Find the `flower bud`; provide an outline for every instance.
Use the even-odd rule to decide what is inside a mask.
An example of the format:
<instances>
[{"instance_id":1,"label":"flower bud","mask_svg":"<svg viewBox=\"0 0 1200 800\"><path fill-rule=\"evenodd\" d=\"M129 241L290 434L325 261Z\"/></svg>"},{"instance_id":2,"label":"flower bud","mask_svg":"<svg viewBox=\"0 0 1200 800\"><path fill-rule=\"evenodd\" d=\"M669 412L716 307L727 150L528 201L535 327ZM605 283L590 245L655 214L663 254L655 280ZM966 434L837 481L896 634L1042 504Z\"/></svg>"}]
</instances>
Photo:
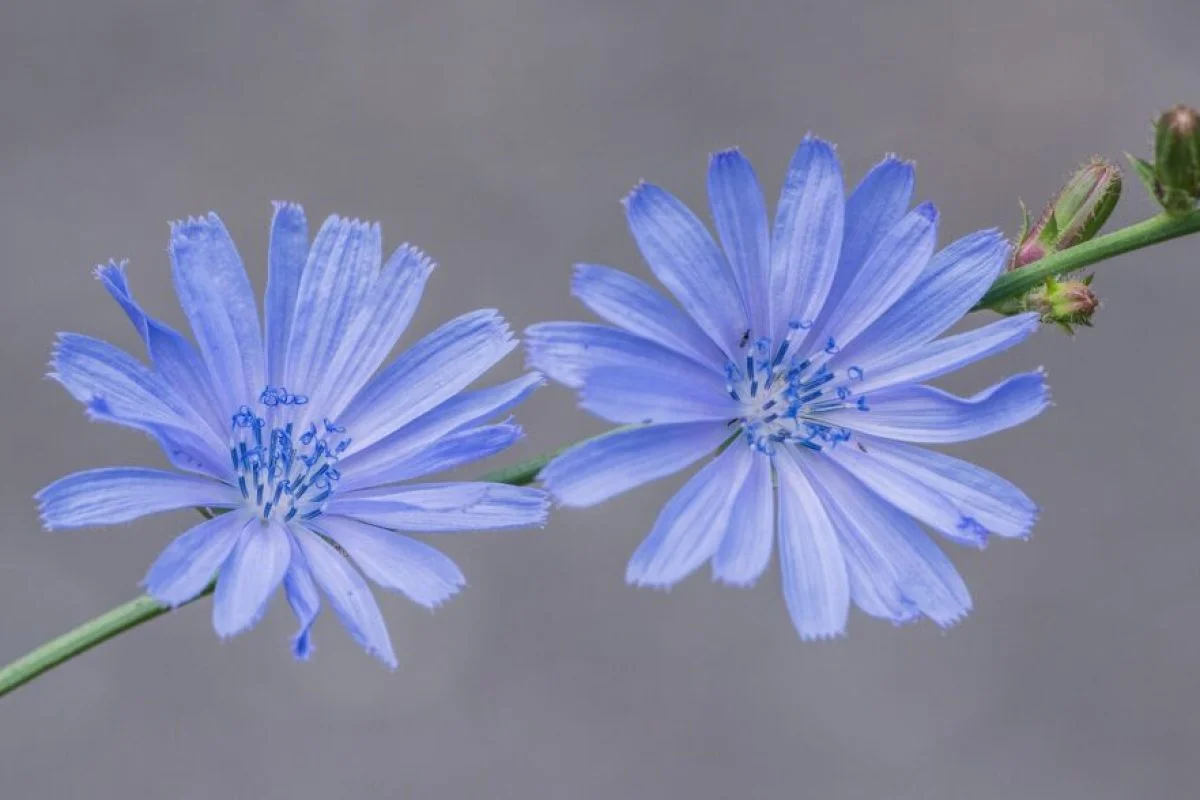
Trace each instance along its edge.
<instances>
[{"instance_id":1,"label":"flower bud","mask_svg":"<svg viewBox=\"0 0 1200 800\"><path fill-rule=\"evenodd\" d=\"M1190 107L1178 105L1162 113L1155 125L1153 163L1129 156L1139 177L1162 207L1170 213L1181 214L1191 211L1200 197L1200 114Z\"/></svg>"},{"instance_id":2,"label":"flower bud","mask_svg":"<svg viewBox=\"0 0 1200 800\"><path fill-rule=\"evenodd\" d=\"M1029 226L1027 212L1025 228L1015 252L1011 269L1020 268L1043 258L1051 253L1066 249L1091 239L1099 232L1118 202L1122 186L1121 172L1117 166L1099 157L1095 158L1075 172L1046 208L1036 224Z\"/></svg>"},{"instance_id":3,"label":"flower bud","mask_svg":"<svg viewBox=\"0 0 1200 800\"><path fill-rule=\"evenodd\" d=\"M1047 280L1044 286L1030 293L1025 300L1027 309L1041 314L1042 322L1058 324L1069 333L1073 333L1073 326L1078 325L1090 327L1092 317L1099 306L1099 299L1089 286L1093 277L1089 275L1081 280L1075 279L1060 281L1051 278Z\"/></svg>"},{"instance_id":4,"label":"flower bud","mask_svg":"<svg viewBox=\"0 0 1200 800\"><path fill-rule=\"evenodd\" d=\"M1162 114L1156 126L1155 139L1155 164L1156 174L1163 190L1163 204L1169 211L1187 211L1193 207L1200 196L1200 118L1196 110L1182 105L1178 105Z\"/></svg>"}]
</instances>

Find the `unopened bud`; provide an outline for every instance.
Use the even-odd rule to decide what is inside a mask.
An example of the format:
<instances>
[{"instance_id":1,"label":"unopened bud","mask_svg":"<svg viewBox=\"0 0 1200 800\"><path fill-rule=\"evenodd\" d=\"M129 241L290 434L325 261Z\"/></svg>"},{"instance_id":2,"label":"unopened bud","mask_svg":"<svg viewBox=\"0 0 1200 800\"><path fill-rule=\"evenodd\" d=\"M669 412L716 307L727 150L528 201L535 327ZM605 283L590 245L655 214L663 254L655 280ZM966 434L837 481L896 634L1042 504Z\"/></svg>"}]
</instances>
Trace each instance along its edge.
<instances>
[{"instance_id":1,"label":"unopened bud","mask_svg":"<svg viewBox=\"0 0 1200 800\"><path fill-rule=\"evenodd\" d=\"M1121 172L1117 166L1097 156L1075 172L1046 208L1037 222L1030 228L1026 214L1026 225L1014 254L1012 268L1016 269L1037 261L1054 252L1064 250L1091 239L1098 233L1113 211L1119 199L1122 186Z\"/></svg>"},{"instance_id":2,"label":"unopened bud","mask_svg":"<svg viewBox=\"0 0 1200 800\"><path fill-rule=\"evenodd\" d=\"M1027 309L1040 313L1043 323L1057 323L1069 333L1073 333L1073 326L1077 325L1090 327L1092 317L1099 306L1099 299L1090 287L1092 275L1080 280L1057 281L1051 278L1047 280L1044 286L1030 293L1025 300Z\"/></svg>"},{"instance_id":3,"label":"unopened bud","mask_svg":"<svg viewBox=\"0 0 1200 800\"><path fill-rule=\"evenodd\" d=\"M1155 165L1158 178L1164 190L1164 205L1168 210L1181 211L1190 210L1200 196L1200 118L1194 109L1180 105L1163 113L1156 126L1155 147Z\"/></svg>"},{"instance_id":4,"label":"unopened bud","mask_svg":"<svg viewBox=\"0 0 1200 800\"><path fill-rule=\"evenodd\" d=\"M1153 163L1130 157L1138 175L1151 193L1167 212L1177 214L1190 212L1200 198L1200 114L1194 109L1181 104L1163 112L1155 124Z\"/></svg>"}]
</instances>

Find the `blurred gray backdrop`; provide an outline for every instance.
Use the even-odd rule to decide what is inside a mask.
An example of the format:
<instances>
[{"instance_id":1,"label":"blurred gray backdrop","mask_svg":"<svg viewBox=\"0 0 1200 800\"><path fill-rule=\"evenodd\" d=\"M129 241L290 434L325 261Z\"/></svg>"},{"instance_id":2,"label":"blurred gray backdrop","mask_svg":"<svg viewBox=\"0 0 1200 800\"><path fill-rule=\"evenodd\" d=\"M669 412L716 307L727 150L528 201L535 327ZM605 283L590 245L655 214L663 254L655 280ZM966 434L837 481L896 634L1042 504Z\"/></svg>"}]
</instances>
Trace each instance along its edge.
<instances>
[{"instance_id":1,"label":"blurred gray backdrop","mask_svg":"<svg viewBox=\"0 0 1200 800\"><path fill-rule=\"evenodd\" d=\"M1200 102L1199 6L1189 0L929 0L917 3L446 1L435 3L6 3L0 13L0 251L3 255L0 504L0 662L130 597L151 559L194 515L163 516L114 529L42 533L30 495L60 474L89 467L163 461L138 434L86 422L76 404L43 374L54 332L75 329L140 351L131 328L88 271L107 257L128 257L135 291L156 312L179 325L165 251L168 219L215 208L233 230L257 287L262 287L271 199L302 201L314 223L333 211L381 220L388 242L416 241L441 262L406 341L462 311L494 305L519 328L542 319L587 317L568 295L571 263L593 260L648 274L626 232L619 200L640 177L655 180L702 210L708 152L741 145L774 195L793 148L808 129L837 142L851 181L889 150L919 162L919 196L941 206L943 242L980 227L1016 228L1018 197L1038 208L1074 164L1093 154L1146 149L1152 113L1176 101ZM595 510L558 512L544 530L439 537L469 577L469 590L432 615L397 597L380 597L402 665L393 675L359 651L326 613L313 662L297 666L286 649L294 623L281 598L253 633L221 643L210 629L207 600L120 637L0 702L0 797L11 798L890 798L1194 798L1200 729L1200 529L1196 513L1199 428L1195 418L1200 237L1104 264L1096 285L1105 302L1095 327L1072 339L1047 329L1018 350L955 377L948 388L973 391L1012 371L1046 365L1057 405L1034 423L955 451L1016 480L1045 507L1033 540L951 553L971 585L978 609L956 630L892 626L854 614L847 640L804 645L790 627L774 572L749 592L714 586L703 572L668 594L625 587L623 565L681 478L638 490ZM507 463L601 430L564 389L551 387L518 411L530 434ZM1153 210L1132 184L1113 222L1129 223ZM514 354L489 379L517 375L523 359Z\"/></svg>"}]
</instances>

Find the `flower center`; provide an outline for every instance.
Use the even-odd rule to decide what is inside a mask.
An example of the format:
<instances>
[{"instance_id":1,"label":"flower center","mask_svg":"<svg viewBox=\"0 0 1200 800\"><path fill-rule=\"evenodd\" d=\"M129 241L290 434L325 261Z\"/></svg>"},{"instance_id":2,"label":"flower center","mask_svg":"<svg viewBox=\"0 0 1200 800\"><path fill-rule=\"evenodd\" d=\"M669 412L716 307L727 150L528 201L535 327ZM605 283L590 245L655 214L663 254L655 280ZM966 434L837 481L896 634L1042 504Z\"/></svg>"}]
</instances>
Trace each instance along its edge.
<instances>
[{"instance_id":1,"label":"flower center","mask_svg":"<svg viewBox=\"0 0 1200 800\"><path fill-rule=\"evenodd\" d=\"M744 356L740 363L731 361L726 366L726 388L732 398L742 404L742 414L730 424L737 425L750 446L768 455L774 455L776 443L786 442L817 451L850 439L851 433L847 428L821 421L827 412L853 407L863 411L869 410L866 395L855 395L852 384L863 381L864 371L856 365L834 371L827 362L839 349L832 338L826 341L822 349L806 357L793 350L805 340L812 323L792 321L786 336L776 343L766 336L754 339L748 329L741 340Z\"/></svg>"},{"instance_id":2,"label":"flower center","mask_svg":"<svg viewBox=\"0 0 1200 800\"><path fill-rule=\"evenodd\" d=\"M305 416L299 408L308 404L308 396L289 393L286 388L267 386L259 397L261 417L248 406L242 406L233 414L230 442L230 457L242 495L264 520L274 517L286 522L298 516L304 521L321 515L341 476L335 465L352 440L345 435L345 428L325 418L320 426L311 421L298 433L296 420Z\"/></svg>"}]
</instances>

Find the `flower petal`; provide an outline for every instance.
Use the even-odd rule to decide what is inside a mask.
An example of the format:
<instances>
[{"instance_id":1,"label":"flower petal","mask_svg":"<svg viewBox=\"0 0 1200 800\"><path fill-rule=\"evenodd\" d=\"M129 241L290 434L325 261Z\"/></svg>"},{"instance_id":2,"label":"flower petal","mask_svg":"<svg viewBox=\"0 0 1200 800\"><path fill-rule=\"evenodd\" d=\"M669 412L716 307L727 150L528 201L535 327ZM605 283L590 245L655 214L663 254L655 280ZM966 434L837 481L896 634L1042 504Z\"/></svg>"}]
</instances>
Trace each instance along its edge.
<instances>
[{"instance_id":1,"label":"flower petal","mask_svg":"<svg viewBox=\"0 0 1200 800\"><path fill-rule=\"evenodd\" d=\"M634 367L659 372L662 378L677 382L712 382L714 372L689 358L651 341L618 329L596 324L567 322L537 323L526 330L525 339L530 367L571 388L581 388L587 373L593 369Z\"/></svg>"},{"instance_id":2,"label":"flower petal","mask_svg":"<svg viewBox=\"0 0 1200 800\"><path fill-rule=\"evenodd\" d=\"M667 588L682 580L716 552L727 529L735 501L750 469L753 455L747 446L731 446L721 453L694 476L665 505L650 533L633 554L626 570L626 581L634 585Z\"/></svg>"},{"instance_id":3,"label":"flower petal","mask_svg":"<svg viewBox=\"0 0 1200 800\"><path fill-rule=\"evenodd\" d=\"M839 301L853 282L868 258L889 232L905 215L912 198L915 182L915 171L912 164L890 155L870 170L846 200L845 217L845 230L837 271L826 305L831 306Z\"/></svg>"},{"instance_id":4,"label":"flower petal","mask_svg":"<svg viewBox=\"0 0 1200 800\"><path fill-rule=\"evenodd\" d=\"M824 502L825 507L837 529L851 577L852 597L869 613L889 617L897 621L909 621L915 608L944 628L960 620L972 608L969 592L953 565L922 530L905 514L881 499L828 458L805 459L805 467Z\"/></svg>"},{"instance_id":5,"label":"flower petal","mask_svg":"<svg viewBox=\"0 0 1200 800\"><path fill-rule=\"evenodd\" d=\"M651 184L640 184L625 200L630 229L647 263L656 276L715 343L730 357L737 354L737 345L748 326L746 314L732 273L724 257L699 219L682 202L666 191Z\"/></svg>"},{"instance_id":6,"label":"flower petal","mask_svg":"<svg viewBox=\"0 0 1200 800\"><path fill-rule=\"evenodd\" d=\"M264 385L264 356L254 294L240 257L228 232L219 218L211 212L207 217L172 223L170 246L176 287L181 305L190 322L203 359L207 366L218 402L231 411L255 400Z\"/></svg>"},{"instance_id":7,"label":"flower petal","mask_svg":"<svg viewBox=\"0 0 1200 800\"><path fill-rule=\"evenodd\" d=\"M430 532L452 532L466 530L520 528L545 524L548 502L547 495L539 489L488 482L447 482L409 485L337 493L325 508L327 513L353 517L367 523L388 528Z\"/></svg>"},{"instance_id":8,"label":"flower petal","mask_svg":"<svg viewBox=\"0 0 1200 800\"><path fill-rule=\"evenodd\" d=\"M347 454L362 450L460 392L513 349L516 345L503 318L495 310L480 310L460 316L425 337L369 382L340 416L339 422L347 428L353 440Z\"/></svg>"},{"instance_id":9,"label":"flower petal","mask_svg":"<svg viewBox=\"0 0 1200 800\"><path fill-rule=\"evenodd\" d=\"M222 566L218 577L213 606L213 625L217 634L223 638L235 635L252 627L264 614L270 597L280 585L289 566L291 555L290 535L284 524L274 520L251 519L244 528L232 553Z\"/></svg>"},{"instance_id":10,"label":"flower petal","mask_svg":"<svg viewBox=\"0 0 1200 800\"><path fill-rule=\"evenodd\" d=\"M150 360L161 377L179 399L186 401L200 419L205 420L213 431L219 434L226 430L228 423L226 410L218 408L206 366L195 347L177 331L147 314L133 296L127 281L123 263L110 262L106 265L97 267L96 276L123 309L143 339Z\"/></svg>"},{"instance_id":11,"label":"flower petal","mask_svg":"<svg viewBox=\"0 0 1200 800\"><path fill-rule=\"evenodd\" d=\"M779 482L779 516L780 558L784 596L792 621L803 640L830 638L844 633L849 610L850 596L849 579L834 523L807 477L797 464L789 447L778 449L775 461Z\"/></svg>"},{"instance_id":12,"label":"flower petal","mask_svg":"<svg viewBox=\"0 0 1200 800\"><path fill-rule=\"evenodd\" d=\"M836 447L826 454L880 497L905 513L923 522L958 544L982 549L986 543L988 530L965 510L961 509L947 497L893 464L888 464L875 458L871 448L863 443L866 453L855 447Z\"/></svg>"},{"instance_id":13,"label":"flower petal","mask_svg":"<svg viewBox=\"0 0 1200 800\"><path fill-rule=\"evenodd\" d=\"M128 419L139 423L150 422L186 427L195 420L191 407L181 400L168 384L127 353L103 341L78 334L64 333L59 335L52 354L50 377L60 382L75 399L87 405L101 399L108 413L115 419Z\"/></svg>"},{"instance_id":14,"label":"flower petal","mask_svg":"<svg viewBox=\"0 0 1200 800\"><path fill-rule=\"evenodd\" d=\"M311 630L320 612L321 606L319 594L302 551L293 535L290 542L291 550L291 560L283 581L284 592L290 606L300 625L292 640L292 651L295 658L300 661L305 661L310 658L314 648L311 639Z\"/></svg>"},{"instance_id":15,"label":"flower petal","mask_svg":"<svg viewBox=\"0 0 1200 800\"><path fill-rule=\"evenodd\" d=\"M411 600L429 609L434 609L455 594L466 584L465 578L455 563L439 551L415 539L341 516L325 515L319 519L319 529L336 541L350 556L366 577L385 588L401 592Z\"/></svg>"},{"instance_id":16,"label":"flower petal","mask_svg":"<svg viewBox=\"0 0 1200 800\"><path fill-rule=\"evenodd\" d=\"M893 358L875 364L856 388L857 393L867 393L903 383L922 383L955 371L984 358L1003 352L1021 342L1040 327L1039 314L1030 313L1008 317L973 330L936 340L913 350L902 351Z\"/></svg>"},{"instance_id":17,"label":"flower petal","mask_svg":"<svg viewBox=\"0 0 1200 800\"><path fill-rule=\"evenodd\" d=\"M934 255L921 277L894 305L842 351L837 363L868 366L880 359L926 344L958 321L988 289L1007 263L1009 247L1003 235L996 230L985 230L963 237Z\"/></svg>"},{"instance_id":18,"label":"flower petal","mask_svg":"<svg viewBox=\"0 0 1200 800\"><path fill-rule=\"evenodd\" d=\"M872 458L888 469L908 475L944 496L966 515L974 519L992 533L1005 537L1022 537L1027 535L1038 515L1037 505L1018 487L998 475L968 462L931 450L873 437L860 437Z\"/></svg>"},{"instance_id":19,"label":"flower petal","mask_svg":"<svg viewBox=\"0 0 1200 800\"><path fill-rule=\"evenodd\" d=\"M748 475L734 506L736 510L730 517L728 530L724 534L719 547L713 558L713 575L715 579L730 585L742 587L753 585L765 570L770 560L775 532L775 503L771 458L755 453ZM732 446L741 446L737 441Z\"/></svg>"},{"instance_id":20,"label":"flower petal","mask_svg":"<svg viewBox=\"0 0 1200 800\"><path fill-rule=\"evenodd\" d=\"M627 367L608 367L593 370L587 374L580 396L580 407L610 421L620 423L666 423L732 419L738 416L741 405L726 392L723 378L712 374L702 381L698 375L695 380L684 382L665 380L660 372L643 368Z\"/></svg>"},{"instance_id":21,"label":"flower petal","mask_svg":"<svg viewBox=\"0 0 1200 800\"><path fill-rule=\"evenodd\" d=\"M456 468L494 455L509 447L523 436L522 427L512 422L498 424L465 429L448 434L429 447L392 463L384 469L371 473L366 482L361 478L351 486L362 487L394 483ZM339 484L340 489L345 490L352 487Z\"/></svg>"},{"instance_id":22,"label":"flower petal","mask_svg":"<svg viewBox=\"0 0 1200 800\"><path fill-rule=\"evenodd\" d=\"M838 348L846 346L883 314L912 286L926 268L936 243L938 213L930 202L917 207L891 228L868 257L837 306L831 313L817 341L833 341Z\"/></svg>"},{"instance_id":23,"label":"flower petal","mask_svg":"<svg viewBox=\"0 0 1200 800\"><path fill-rule=\"evenodd\" d=\"M123 523L149 514L191 507L230 508L241 504L242 498L235 488L214 481L155 469L135 467L119 467L82 471L63 477L47 486L35 495L43 524L48 530Z\"/></svg>"},{"instance_id":24,"label":"flower petal","mask_svg":"<svg viewBox=\"0 0 1200 800\"><path fill-rule=\"evenodd\" d=\"M295 536L308 564L311 575L318 586L322 589L335 613L354 639L369 653L393 669L398 665L384 621L376 602L363 578L345 558L317 535L301 530Z\"/></svg>"},{"instance_id":25,"label":"flower petal","mask_svg":"<svg viewBox=\"0 0 1200 800\"><path fill-rule=\"evenodd\" d=\"M969 398L961 398L935 388L921 385L903 385L867 396L868 411L851 408L822 414L822 421L835 426L840 425L855 431L903 441L926 443L946 443L966 441L984 436L1018 425L1036 416L1049 405L1048 389L1041 371L1016 375Z\"/></svg>"},{"instance_id":26,"label":"flower petal","mask_svg":"<svg viewBox=\"0 0 1200 800\"><path fill-rule=\"evenodd\" d=\"M355 318L346 332L332 364L340 364L340 369L329 369L322 393L327 396L325 412L335 419L384 361L408 325L417 309L427 280L435 266L418 248L403 244L389 259L373 286L362 310Z\"/></svg>"},{"instance_id":27,"label":"flower petal","mask_svg":"<svg viewBox=\"0 0 1200 800\"><path fill-rule=\"evenodd\" d=\"M378 225L331 215L322 226L314 241L301 275L290 332L285 373L288 389L308 396L313 408L324 409L332 364L337 364L336 355L354 319L366 306L368 293L378 274L381 257L381 237Z\"/></svg>"},{"instance_id":28,"label":"flower petal","mask_svg":"<svg viewBox=\"0 0 1200 800\"><path fill-rule=\"evenodd\" d=\"M253 513L246 508L218 515L194 526L171 542L156 559L141 583L146 592L159 602L172 607L177 607L195 598L209 585L236 545L243 530L252 519Z\"/></svg>"},{"instance_id":29,"label":"flower petal","mask_svg":"<svg viewBox=\"0 0 1200 800\"><path fill-rule=\"evenodd\" d=\"M302 206L292 203L275 203L268 250L268 276L264 302L265 346L267 362L266 384L277 387L286 384L285 374L288 342L290 338L299 288L309 249L307 221Z\"/></svg>"},{"instance_id":30,"label":"flower petal","mask_svg":"<svg viewBox=\"0 0 1200 800\"><path fill-rule=\"evenodd\" d=\"M650 481L675 473L714 451L731 433L723 422L697 422L618 429L573 446L552 460L539 474L539 479L562 505L574 507L591 506Z\"/></svg>"},{"instance_id":31,"label":"flower petal","mask_svg":"<svg viewBox=\"0 0 1200 800\"><path fill-rule=\"evenodd\" d=\"M770 254L770 234L766 207L762 192L752 165L739 151L733 149L714 154L710 160L708 187L711 210L719 237L732 269L749 316L750 328L764 332L769 324L766 295Z\"/></svg>"},{"instance_id":32,"label":"flower petal","mask_svg":"<svg viewBox=\"0 0 1200 800\"><path fill-rule=\"evenodd\" d=\"M841 167L831 144L807 135L793 157L778 204L772 239L769 296L771 323L770 337L777 341L785 337L790 322L814 323L824 304L836 271L843 238L844 206L844 189Z\"/></svg>"},{"instance_id":33,"label":"flower petal","mask_svg":"<svg viewBox=\"0 0 1200 800\"><path fill-rule=\"evenodd\" d=\"M572 287L573 294L595 313L607 321L633 334L658 343L718 371L722 370L727 359L718 347L700 328L695 321L655 290L635 277L605 266L581 264L576 266Z\"/></svg>"},{"instance_id":34,"label":"flower petal","mask_svg":"<svg viewBox=\"0 0 1200 800\"><path fill-rule=\"evenodd\" d=\"M345 456L338 465L343 476L338 488L343 491L377 484L395 465L424 452L450 433L498 416L519 404L544 382L538 373L532 373L494 387L459 394L407 424L371 446Z\"/></svg>"}]
</instances>

